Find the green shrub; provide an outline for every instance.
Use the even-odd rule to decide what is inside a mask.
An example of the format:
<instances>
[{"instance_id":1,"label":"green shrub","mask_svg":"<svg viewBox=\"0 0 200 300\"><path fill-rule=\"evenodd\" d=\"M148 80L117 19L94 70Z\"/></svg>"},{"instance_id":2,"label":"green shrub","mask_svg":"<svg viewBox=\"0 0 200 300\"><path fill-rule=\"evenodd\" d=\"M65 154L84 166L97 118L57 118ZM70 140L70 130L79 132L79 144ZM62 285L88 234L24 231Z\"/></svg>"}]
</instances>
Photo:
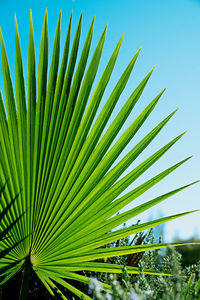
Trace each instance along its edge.
<instances>
[{"instance_id":1,"label":"green shrub","mask_svg":"<svg viewBox=\"0 0 200 300\"><path fill-rule=\"evenodd\" d=\"M119 261L120 258L116 259L113 263L121 263L123 272L121 275L110 275L106 277L101 276L101 281L103 277L104 282L110 284L112 288L110 291L104 292L103 288L97 280L99 275L95 274L92 274L91 281L89 285L89 293L93 295L93 299L104 300L147 300L160 300L158 299L167 300L194 300L200 299L200 262L188 267L183 267L181 254L173 248L168 248L164 254L159 254L157 250L149 252L144 254L139 263L140 271L139 275L129 275L126 268L123 264L127 261L127 257L125 257ZM173 276L167 276L163 275L155 276L144 274L144 270L152 268L164 274L170 272Z\"/></svg>"}]
</instances>

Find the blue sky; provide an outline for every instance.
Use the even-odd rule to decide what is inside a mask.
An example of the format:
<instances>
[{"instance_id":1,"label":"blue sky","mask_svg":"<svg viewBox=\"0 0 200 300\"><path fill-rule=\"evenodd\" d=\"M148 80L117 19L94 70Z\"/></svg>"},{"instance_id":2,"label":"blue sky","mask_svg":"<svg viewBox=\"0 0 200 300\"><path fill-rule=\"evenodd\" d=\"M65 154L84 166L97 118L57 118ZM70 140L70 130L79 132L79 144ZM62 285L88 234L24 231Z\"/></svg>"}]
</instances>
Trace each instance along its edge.
<instances>
[{"instance_id":1,"label":"blue sky","mask_svg":"<svg viewBox=\"0 0 200 300\"><path fill-rule=\"evenodd\" d=\"M27 1L20 0L16 1L0 0L0 22L7 50L12 76L14 80L14 13L17 17L25 69L27 57L29 13L32 8L36 50L36 57L38 57L41 32L45 7L48 9L50 55L52 47L56 24L60 9L62 9L62 33L61 37L63 45L71 11L73 10L73 35L77 24L79 15L83 11L83 24L81 45L82 45L93 16L96 16L92 50L93 50L106 24L108 24L108 30L103 54L97 78L98 79L116 44L123 32L125 35L118 61L104 98L103 103L125 67L138 48L143 47L129 82L114 112L114 116L132 91L152 67L156 65L153 75L135 110L128 119L122 131L128 126L133 119L148 103L159 92L166 86L167 89L159 104L143 128L136 137L135 141L139 141L149 129L153 127L168 114L176 108L180 108L173 118L152 144L135 163L138 163L173 138L187 129L187 134L152 168L137 183L142 182L175 163L188 156L195 155L192 159L141 198L135 204L152 198L175 188L191 182L200 179L200 123L199 119L200 109L200 37L199 33L200 23L200 1L190 0L130 0L126 1L116 0L106 0L87 1L76 0L70 1L66 0L48 1L43 0ZM167 200L156 208L141 216L141 220L145 220L162 215L167 215L200 208L200 184L191 187L172 198ZM200 213L196 213L169 223L165 227L166 238L171 241L175 234L182 238L188 238L194 234L200 235ZM125 153L134 145L134 141L127 146ZM0 89L3 90L2 73L0 79Z\"/></svg>"}]
</instances>

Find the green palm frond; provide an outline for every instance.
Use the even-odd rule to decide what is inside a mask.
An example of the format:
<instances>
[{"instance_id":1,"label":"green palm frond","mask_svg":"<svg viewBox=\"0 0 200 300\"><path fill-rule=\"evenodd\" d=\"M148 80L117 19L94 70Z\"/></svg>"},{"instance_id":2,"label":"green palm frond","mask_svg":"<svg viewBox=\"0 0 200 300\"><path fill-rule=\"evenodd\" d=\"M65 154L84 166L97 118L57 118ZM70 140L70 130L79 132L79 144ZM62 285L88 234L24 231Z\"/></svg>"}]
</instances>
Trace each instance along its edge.
<instances>
[{"instance_id":1,"label":"green palm frond","mask_svg":"<svg viewBox=\"0 0 200 300\"><path fill-rule=\"evenodd\" d=\"M7 276L1 283L6 281L23 267L25 279L32 268L52 295L59 294L66 299L58 286L62 285L80 298L84 294L65 279L71 279L85 283L90 279L75 272L84 270L116 273L121 272L120 266L97 262L96 259L141 252L166 247L168 244L129 246L131 247L99 248L106 244L174 219L191 212L170 216L124 229L112 230L123 223L188 187L188 185L169 192L118 215L116 213L145 192L189 159L187 158L170 167L127 193L121 195L123 191L146 171L180 139L183 134L173 139L129 172L124 174L126 170L152 141L172 117L175 111L165 118L125 155L122 159L118 160L119 156L141 127L156 106L164 90L159 93L146 107L116 141L116 137L139 99L154 69L149 72L132 93L112 122L108 125L115 107L127 83L140 51L135 54L112 91L101 111L97 113L106 88L112 74L122 42L122 35L91 96L91 91L95 80L103 49L107 28L103 31L90 62L88 60L92 39L94 23L93 19L78 62L78 54L82 22L81 14L70 51L72 15L70 18L62 60L59 68L61 14L58 20L53 47L53 52L48 74L48 22L46 11L42 32L37 79L32 16L30 18L27 75L27 84L25 88L23 65L17 23L15 17L15 96L2 34L0 31L3 79L5 96L5 106L0 93L0 113L1 117L0 128L0 182L4 182L9 178L1 198L1 207L8 205L19 192L17 199L12 203L6 216L6 224L12 224L20 216L15 225L10 228L6 243L0 241L0 246L3 251L8 247L12 249L1 258L1 269ZM22 285L21 299L25 298L27 287L26 278ZM128 267L128 273L138 273L138 268ZM147 274L157 274L151 270L147 270ZM108 289L109 285L103 284L104 288ZM84 299L91 299L86 294Z\"/></svg>"}]
</instances>

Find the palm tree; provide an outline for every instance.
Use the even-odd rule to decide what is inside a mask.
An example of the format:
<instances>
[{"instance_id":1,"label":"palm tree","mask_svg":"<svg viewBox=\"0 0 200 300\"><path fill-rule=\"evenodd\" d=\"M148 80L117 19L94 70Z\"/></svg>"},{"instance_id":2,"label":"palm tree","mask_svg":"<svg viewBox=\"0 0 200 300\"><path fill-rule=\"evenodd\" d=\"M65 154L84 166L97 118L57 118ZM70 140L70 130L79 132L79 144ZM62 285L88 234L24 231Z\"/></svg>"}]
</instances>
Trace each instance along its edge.
<instances>
[{"instance_id":1,"label":"palm tree","mask_svg":"<svg viewBox=\"0 0 200 300\"><path fill-rule=\"evenodd\" d=\"M183 134L173 139L137 166L133 166L131 171L124 174L126 170L158 134L175 113L175 110L154 128L122 158L118 160L119 156L138 131L155 107L164 91L160 92L147 106L119 138L118 134L140 97L153 71L153 68L134 90L112 122L108 125L117 102L127 83L140 51L136 53L121 76L100 112L98 110L111 75L119 52L123 37L119 41L110 58L92 95L91 90L96 76L104 44L107 26L101 36L88 66L86 68L92 39L94 22L93 18L78 64L77 60L82 20L81 14L70 51L70 44L72 16L70 18L61 64L59 69L61 14L58 20L53 48L53 52L48 77L48 24L46 11L44 19L41 41L37 80L36 79L36 68L32 17L30 13L30 20L26 92L25 87L21 50L16 19L15 17L15 82L16 102L3 38L1 31L0 36L5 103L0 93L0 113L1 117L0 128L0 182L8 181L1 199L1 204L4 208L21 191L18 197L10 208L6 220L9 225L20 215L21 217L11 229L6 242L1 241L0 245L2 250L9 246L12 250L1 259L1 268L7 268L6 281L22 269L24 274L20 296L20 299L26 299L31 269L35 272L53 297L59 293L66 300L62 286L80 298L91 299L67 281L70 279L87 284L90 279L76 272L86 270L90 271L120 273L122 268L118 265L96 262L97 259L146 251L165 247L169 244L142 245L126 247L102 248L103 245L174 219L189 213L169 216L127 228L113 231L116 227L150 208L187 187L188 185L169 192L120 214L115 214L145 192L189 159L189 157L168 168L132 190L122 195L123 191L146 171L180 139ZM138 273L138 267L127 267L128 272L132 274ZM147 269L146 273L155 274L157 273ZM109 289L109 285L103 284L104 289Z\"/></svg>"}]
</instances>

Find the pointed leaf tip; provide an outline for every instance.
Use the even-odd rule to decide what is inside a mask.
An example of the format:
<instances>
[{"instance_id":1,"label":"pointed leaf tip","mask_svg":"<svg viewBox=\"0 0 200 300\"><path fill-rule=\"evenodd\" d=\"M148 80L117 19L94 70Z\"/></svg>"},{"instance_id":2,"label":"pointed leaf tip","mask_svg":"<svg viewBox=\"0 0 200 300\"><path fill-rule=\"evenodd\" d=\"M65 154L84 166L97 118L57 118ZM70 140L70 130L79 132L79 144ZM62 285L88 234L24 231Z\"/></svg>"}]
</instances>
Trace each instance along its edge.
<instances>
[{"instance_id":1,"label":"pointed leaf tip","mask_svg":"<svg viewBox=\"0 0 200 300\"><path fill-rule=\"evenodd\" d=\"M4 45L3 36L2 31L0 26L0 41L1 45Z\"/></svg>"},{"instance_id":2,"label":"pointed leaf tip","mask_svg":"<svg viewBox=\"0 0 200 300\"><path fill-rule=\"evenodd\" d=\"M32 10L30 8L30 21L32 24Z\"/></svg>"},{"instance_id":3,"label":"pointed leaf tip","mask_svg":"<svg viewBox=\"0 0 200 300\"><path fill-rule=\"evenodd\" d=\"M15 34L18 33L18 26L16 14L15 15Z\"/></svg>"},{"instance_id":4,"label":"pointed leaf tip","mask_svg":"<svg viewBox=\"0 0 200 300\"><path fill-rule=\"evenodd\" d=\"M49 26L47 25L48 23L48 13L46 8L45 13L44 20L45 26Z\"/></svg>"},{"instance_id":5,"label":"pointed leaf tip","mask_svg":"<svg viewBox=\"0 0 200 300\"><path fill-rule=\"evenodd\" d=\"M177 112L177 109L176 109L169 115L172 116Z\"/></svg>"},{"instance_id":6,"label":"pointed leaf tip","mask_svg":"<svg viewBox=\"0 0 200 300\"><path fill-rule=\"evenodd\" d=\"M190 184L190 186L195 184L200 183L200 180L198 180L194 181L194 182Z\"/></svg>"},{"instance_id":7,"label":"pointed leaf tip","mask_svg":"<svg viewBox=\"0 0 200 300\"><path fill-rule=\"evenodd\" d=\"M166 89L164 87L163 91L162 89L160 93L159 92L160 98L162 96ZM150 72L151 75L152 71L152 69Z\"/></svg>"},{"instance_id":8,"label":"pointed leaf tip","mask_svg":"<svg viewBox=\"0 0 200 300\"><path fill-rule=\"evenodd\" d=\"M186 131L182 133L175 138L178 140L183 136L185 135L187 131Z\"/></svg>"},{"instance_id":9,"label":"pointed leaf tip","mask_svg":"<svg viewBox=\"0 0 200 300\"><path fill-rule=\"evenodd\" d=\"M200 209L198 209L196 210L190 211L190 213L200 212Z\"/></svg>"},{"instance_id":10,"label":"pointed leaf tip","mask_svg":"<svg viewBox=\"0 0 200 300\"><path fill-rule=\"evenodd\" d=\"M70 16L69 25L72 21L73 11L72 11Z\"/></svg>"},{"instance_id":11,"label":"pointed leaf tip","mask_svg":"<svg viewBox=\"0 0 200 300\"><path fill-rule=\"evenodd\" d=\"M58 23L60 27L61 21L61 9L60 11L58 19Z\"/></svg>"},{"instance_id":12,"label":"pointed leaf tip","mask_svg":"<svg viewBox=\"0 0 200 300\"><path fill-rule=\"evenodd\" d=\"M124 32L120 38L119 42L117 42L121 44L123 40L124 36Z\"/></svg>"},{"instance_id":13,"label":"pointed leaf tip","mask_svg":"<svg viewBox=\"0 0 200 300\"><path fill-rule=\"evenodd\" d=\"M93 17L91 24L91 26L90 26L92 29L92 31L94 27L95 17Z\"/></svg>"},{"instance_id":14,"label":"pointed leaf tip","mask_svg":"<svg viewBox=\"0 0 200 300\"><path fill-rule=\"evenodd\" d=\"M187 158L188 159L194 158L193 157L193 155L192 155Z\"/></svg>"},{"instance_id":15,"label":"pointed leaf tip","mask_svg":"<svg viewBox=\"0 0 200 300\"><path fill-rule=\"evenodd\" d=\"M141 50L142 47L140 47L137 52L139 54Z\"/></svg>"},{"instance_id":16,"label":"pointed leaf tip","mask_svg":"<svg viewBox=\"0 0 200 300\"><path fill-rule=\"evenodd\" d=\"M140 49L138 49L138 50L134 56L133 57L130 63L132 63L134 65L137 58L138 58L140 51Z\"/></svg>"},{"instance_id":17,"label":"pointed leaf tip","mask_svg":"<svg viewBox=\"0 0 200 300\"><path fill-rule=\"evenodd\" d=\"M105 37L107 30L108 25L106 25L102 34L101 37L105 38Z\"/></svg>"},{"instance_id":18,"label":"pointed leaf tip","mask_svg":"<svg viewBox=\"0 0 200 300\"><path fill-rule=\"evenodd\" d=\"M82 11L79 18L79 20L78 24L81 25L82 25Z\"/></svg>"}]
</instances>

